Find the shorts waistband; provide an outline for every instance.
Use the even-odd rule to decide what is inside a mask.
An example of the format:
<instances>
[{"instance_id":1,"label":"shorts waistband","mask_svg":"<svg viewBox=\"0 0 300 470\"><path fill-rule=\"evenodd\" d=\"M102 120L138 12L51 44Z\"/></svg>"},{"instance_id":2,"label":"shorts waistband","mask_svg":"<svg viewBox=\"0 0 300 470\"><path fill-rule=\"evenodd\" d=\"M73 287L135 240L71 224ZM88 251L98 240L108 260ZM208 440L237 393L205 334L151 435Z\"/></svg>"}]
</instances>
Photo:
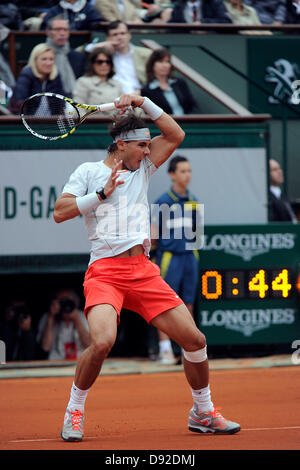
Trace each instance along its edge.
<instances>
[{"instance_id":1,"label":"shorts waistband","mask_svg":"<svg viewBox=\"0 0 300 470\"><path fill-rule=\"evenodd\" d=\"M101 258L93 262L90 266L92 266L99 263L100 264L110 264L108 265L117 264L117 265L124 264L131 265L143 263L147 261L148 257L143 253L140 254L135 256L129 257L115 257Z\"/></svg>"}]
</instances>

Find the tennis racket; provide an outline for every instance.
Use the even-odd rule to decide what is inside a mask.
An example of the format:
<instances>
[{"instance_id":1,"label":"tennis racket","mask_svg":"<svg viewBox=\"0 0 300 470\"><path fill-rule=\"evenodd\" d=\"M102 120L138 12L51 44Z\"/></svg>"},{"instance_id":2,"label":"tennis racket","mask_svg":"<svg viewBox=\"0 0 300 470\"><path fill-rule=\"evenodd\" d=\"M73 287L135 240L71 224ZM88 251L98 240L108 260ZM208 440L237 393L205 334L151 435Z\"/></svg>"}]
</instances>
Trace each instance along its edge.
<instances>
[{"instance_id":1,"label":"tennis racket","mask_svg":"<svg viewBox=\"0 0 300 470\"><path fill-rule=\"evenodd\" d=\"M24 101L21 110L21 118L24 125L29 132L38 138L51 141L65 138L74 133L80 124L90 115L97 112L102 112L116 110L115 103L108 103L100 105L94 105L80 104L75 102L69 98L53 93L45 92L32 95Z\"/></svg>"}]
</instances>

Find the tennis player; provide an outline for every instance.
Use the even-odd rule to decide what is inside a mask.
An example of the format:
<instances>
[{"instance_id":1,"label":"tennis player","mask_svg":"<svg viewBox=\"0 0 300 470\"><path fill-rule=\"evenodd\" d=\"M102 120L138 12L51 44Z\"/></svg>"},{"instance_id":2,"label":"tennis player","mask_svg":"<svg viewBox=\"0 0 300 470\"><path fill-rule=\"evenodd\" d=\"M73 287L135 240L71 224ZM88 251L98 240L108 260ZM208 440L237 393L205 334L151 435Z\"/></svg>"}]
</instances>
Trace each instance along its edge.
<instances>
[{"instance_id":1,"label":"tennis player","mask_svg":"<svg viewBox=\"0 0 300 470\"><path fill-rule=\"evenodd\" d=\"M231 434L240 430L239 424L227 420L215 409L211 399L208 363L205 337L199 330L182 300L161 277L159 269L148 257L150 246L150 225L147 192L150 177L169 157L184 139L184 132L175 121L147 98L135 95L124 94L115 102L120 113L111 126L110 132L113 142L109 147L107 158L99 162L88 162L79 166L70 177L55 205L54 220L59 223L83 214L91 246L91 256L84 282L85 308L92 344L83 352L78 361L75 376L65 414L61 437L67 441L81 441L83 437L84 409L88 392L100 373L102 364L115 342L121 307L138 312L146 321L165 333L183 348L184 368L187 380L191 388L194 404L189 416L189 429L194 432ZM130 106L141 108L155 123L162 134L151 140L150 132L143 121L133 112L127 111Z\"/></svg>"}]
</instances>

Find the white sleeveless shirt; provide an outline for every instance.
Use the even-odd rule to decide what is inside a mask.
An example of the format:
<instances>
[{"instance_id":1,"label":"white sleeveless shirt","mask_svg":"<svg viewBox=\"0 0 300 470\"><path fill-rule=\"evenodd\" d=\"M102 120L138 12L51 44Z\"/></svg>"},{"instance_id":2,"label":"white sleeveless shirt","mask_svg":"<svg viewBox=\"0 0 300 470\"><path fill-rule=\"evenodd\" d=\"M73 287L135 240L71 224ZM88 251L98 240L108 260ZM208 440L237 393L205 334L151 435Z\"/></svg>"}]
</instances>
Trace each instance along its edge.
<instances>
[{"instance_id":1,"label":"white sleeveless shirt","mask_svg":"<svg viewBox=\"0 0 300 470\"><path fill-rule=\"evenodd\" d=\"M139 169L135 171L123 170L119 171L119 179L124 180L124 184L117 187L113 193L97 207L84 216L88 237L91 242L90 264L99 259L115 256L139 244L143 245L145 256L149 254L151 244L150 233L150 216L147 195L150 176L158 169L147 157L141 163ZM96 162L86 162L79 166L72 174L63 189L62 193L69 193L78 197L94 192L104 187L111 174L111 169L102 161Z\"/></svg>"}]
</instances>

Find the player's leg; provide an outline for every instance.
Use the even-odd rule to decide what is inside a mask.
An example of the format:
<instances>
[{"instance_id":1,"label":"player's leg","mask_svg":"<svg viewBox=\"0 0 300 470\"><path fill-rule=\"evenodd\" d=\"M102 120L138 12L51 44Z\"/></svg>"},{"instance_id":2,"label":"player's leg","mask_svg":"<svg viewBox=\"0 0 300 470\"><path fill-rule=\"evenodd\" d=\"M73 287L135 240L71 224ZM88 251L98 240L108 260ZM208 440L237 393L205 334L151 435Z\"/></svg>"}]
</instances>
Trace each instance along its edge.
<instances>
[{"instance_id":1,"label":"player's leg","mask_svg":"<svg viewBox=\"0 0 300 470\"><path fill-rule=\"evenodd\" d=\"M240 426L236 423L227 420L215 409L211 400L211 396L209 382L209 369L206 348L206 339L202 332L198 329L190 313L185 305L183 304L166 311L152 319L151 324L165 333L183 348L184 356L184 371L191 388L194 405L190 412L189 421L189 430L203 433L222 433L231 434L240 430Z\"/></svg>"},{"instance_id":2,"label":"player's leg","mask_svg":"<svg viewBox=\"0 0 300 470\"><path fill-rule=\"evenodd\" d=\"M104 360L109 353L116 340L117 330L117 312L111 305L103 304L91 308L87 316L91 340L91 344L81 355L78 360L74 381L71 388L70 397L65 415L64 425L61 435L64 440L71 441L78 441L82 440L83 434L84 408L86 398L89 390L99 375Z\"/></svg>"}]
</instances>

